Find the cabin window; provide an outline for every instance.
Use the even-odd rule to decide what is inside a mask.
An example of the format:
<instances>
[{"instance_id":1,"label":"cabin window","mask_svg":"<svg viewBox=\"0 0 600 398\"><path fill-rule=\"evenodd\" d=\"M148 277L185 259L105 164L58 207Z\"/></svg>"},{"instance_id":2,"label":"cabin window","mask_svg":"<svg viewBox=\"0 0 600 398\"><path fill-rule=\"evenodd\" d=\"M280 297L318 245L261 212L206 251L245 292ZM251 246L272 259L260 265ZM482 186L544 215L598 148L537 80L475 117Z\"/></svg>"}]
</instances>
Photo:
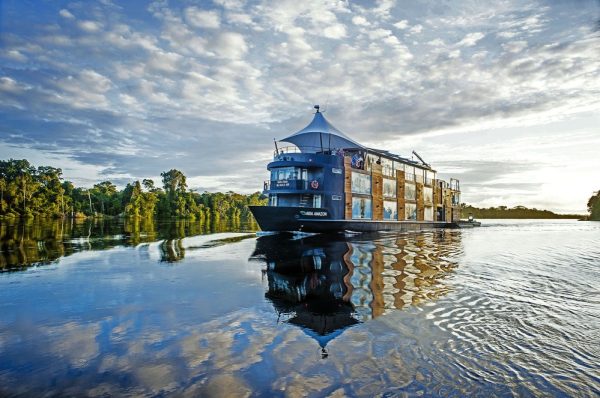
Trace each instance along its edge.
<instances>
[{"instance_id":1,"label":"cabin window","mask_svg":"<svg viewBox=\"0 0 600 398\"><path fill-rule=\"evenodd\" d=\"M371 199L367 198L359 197L352 197L352 219L371 219L372 217Z\"/></svg>"},{"instance_id":2,"label":"cabin window","mask_svg":"<svg viewBox=\"0 0 600 398\"><path fill-rule=\"evenodd\" d=\"M383 181L383 196L386 197L395 198L396 196L396 182L397 181L384 178Z\"/></svg>"},{"instance_id":3,"label":"cabin window","mask_svg":"<svg viewBox=\"0 0 600 398\"><path fill-rule=\"evenodd\" d=\"M383 202L384 212L384 216L383 216L385 220L397 220L398 216L397 211L397 202L395 201L385 201Z\"/></svg>"},{"instance_id":4,"label":"cabin window","mask_svg":"<svg viewBox=\"0 0 600 398\"><path fill-rule=\"evenodd\" d=\"M460 203L460 195L459 193L456 193L452 194L452 205L454 206L458 206Z\"/></svg>"},{"instance_id":5,"label":"cabin window","mask_svg":"<svg viewBox=\"0 0 600 398\"><path fill-rule=\"evenodd\" d=\"M410 181L414 181L415 177L414 175L415 171L415 169L413 166L405 165L405 180Z\"/></svg>"},{"instance_id":6,"label":"cabin window","mask_svg":"<svg viewBox=\"0 0 600 398\"><path fill-rule=\"evenodd\" d=\"M416 220L417 216L417 209L416 204L406 203L405 206L405 219L408 220Z\"/></svg>"},{"instance_id":7,"label":"cabin window","mask_svg":"<svg viewBox=\"0 0 600 398\"><path fill-rule=\"evenodd\" d=\"M392 160L385 158L382 157L381 161L382 165L382 171L383 175L394 177L394 171L393 164L394 162Z\"/></svg>"},{"instance_id":8,"label":"cabin window","mask_svg":"<svg viewBox=\"0 0 600 398\"><path fill-rule=\"evenodd\" d=\"M433 221L433 207L425 207L424 210L424 220L427 221Z\"/></svg>"},{"instance_id":9,"label":"cabin window","mask_svg":"<svg viewBox=\"0 0 600 398\"><path fill-rule=\"evenodd\" d=\"M423 189L424 203L427 204L433 204L433 189L430 187L426 187L426 185Z\"/></svg>"},{"instance_id":10,"label":"cabin window","mask_svg":"<svg viewBox=\"0 0 600 398\"><path fill-rule=\"evenodd\" d=\"M372 165L376 163L380 158L381 157L371 154L367 154L367 158L366 162L367 166L367 170L371 170L372 169Z\"/></svg>"},{"instance_id":11,"label":"cabin window","mask_svg":"<svg viewBox=\"0 0 600 398\"><path fill-rule=\"evenodd\" d=\"M299 180L297 179L306 180L307 178L307 169L303 169L295 167L285 167L281 168L272 169L271 174L271 181L294 180Z\"/></svg>"},{"instance_id":12,"label":"cabin window","mask_svg":"<svg viewBox=\"0 0 600 398\"><path fill-rule=\"evenodd\" d=\"M416 200L416 188L414 183L406 183L405 186L405 199L408 200Z\"/></svg>"},{"instance_id":13,"label":"cabin window","mask_svg":"<svg viewBox=\"0 0 600 398\"><path fill-rule=\"evenodd\" d=\"M415 168L415 178L416 182L423 183L424 183L424 170L419 168Z\"/></svg>"},{"instance_id":14,"label":"cabin window","mask_svg":"<svg viewBox=\"0 0 600 398\"><path fill-rule=\"evenodd\" d=\"M430 185L432 185L435 178L435 172L434 172L427 170L425 172L425 184Z\"/></svg>"},{"instance_id":15,"label":"cabin window","mask_svg":"<svg viewBox=\"0 0 600 398\"><path fill-rule=\"evenodd\" d=\"M278 199L276 194L271 194L269 200L270 198L270 206L276 207L278 204Z\"/></svg>"},{"instance_id":16,"label":"cabin window","mask_svg":"<svg viewBox=\"0 0 600 398\"><path fill-rule=\"evenodd\" d=\"M371 175L362 174L357 172L352 172L352 192L360 194L367 194L367 195L371 194Z\"/></svg>"}]
</instances>

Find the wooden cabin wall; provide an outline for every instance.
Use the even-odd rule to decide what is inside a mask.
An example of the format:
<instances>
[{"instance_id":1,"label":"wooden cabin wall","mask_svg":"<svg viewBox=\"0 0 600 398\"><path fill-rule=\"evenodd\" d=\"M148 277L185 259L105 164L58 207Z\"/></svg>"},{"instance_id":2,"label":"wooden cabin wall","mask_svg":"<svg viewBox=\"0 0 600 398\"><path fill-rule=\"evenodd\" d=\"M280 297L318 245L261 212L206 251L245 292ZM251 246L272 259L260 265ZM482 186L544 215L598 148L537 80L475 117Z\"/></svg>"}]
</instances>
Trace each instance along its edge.
<instances>
[{"instance_id":1,"label":"wooden cabin wall","mask_svg":"<svg viewBox=\"0 0 600 398\"><path fill-rule=\"evenodd\" d=\"M398 220L405 220L405 172L402 170L397 170L396 173L397 200L397 206Z\"/></svg>"},{"instance_id":2,"label":"wooden cabin wall","mask_svg":"<svg viewBox=\"0 0 600 398\"><path fill-rule=\"evenodd\" d=\"M423 183L417 182L416 185L416 189L417 211L417 221L424 221L424 196L423 187L424 187Z\"/></svg>"},{"instance_id":3,"label":"wooden cabin wall","mask_svg":"<svg viewBox=\"0 0 600 398\"><path fill-rule=\"evenodd\" d=\"M443 190L443 200L445 216L445 220L448 222L452 221L452 190L448 188L447 188Z\"/></svg>"},{"instance_id":4,"label":"wooden cabin wall","mask_svg":"<svg viewBox=\"0 0 600 398\"><path fill-rule=\"evenodd\" d=\"M372 220L383 220L383 183L382 164L373 163L371 167L372 173L371 177L372 183Z\"/></svg>"},{"instance_id":5,"label":"wooden cabin wall","mask_svg":"<svg viewBox=\"0 0 600 398\"><path fill-rule=\"evenodd\" d=\"M344 159L344 173L345 179L344 186L345 214L345 219L349 220L352 219L352 177L351 158L347 156Z\"/></svg>"}]
</instances>

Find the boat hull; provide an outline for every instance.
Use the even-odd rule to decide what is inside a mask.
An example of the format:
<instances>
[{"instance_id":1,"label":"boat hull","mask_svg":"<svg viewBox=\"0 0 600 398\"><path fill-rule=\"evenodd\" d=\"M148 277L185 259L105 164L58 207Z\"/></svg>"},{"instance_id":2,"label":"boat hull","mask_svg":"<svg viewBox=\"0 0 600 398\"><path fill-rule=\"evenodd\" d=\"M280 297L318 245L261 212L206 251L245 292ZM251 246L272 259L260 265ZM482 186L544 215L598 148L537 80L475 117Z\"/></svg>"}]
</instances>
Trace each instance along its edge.
<instances>
[{"instance_id":1,"label":"boat hull","mask_svg":"<svg viewBox=\"0 0 600 398\"><path fill-rule=\"evenodd\" d=\"M366 220L339 220L331 219L327 209L313 208L257 206L249 206L262 231L277 232L310 232L325 233L347 231L365 232L386 231L414 231L441 228L456 228L454 223L428 221L394 221L384 220L380 221Z\"/></svg>"}]
</instances>

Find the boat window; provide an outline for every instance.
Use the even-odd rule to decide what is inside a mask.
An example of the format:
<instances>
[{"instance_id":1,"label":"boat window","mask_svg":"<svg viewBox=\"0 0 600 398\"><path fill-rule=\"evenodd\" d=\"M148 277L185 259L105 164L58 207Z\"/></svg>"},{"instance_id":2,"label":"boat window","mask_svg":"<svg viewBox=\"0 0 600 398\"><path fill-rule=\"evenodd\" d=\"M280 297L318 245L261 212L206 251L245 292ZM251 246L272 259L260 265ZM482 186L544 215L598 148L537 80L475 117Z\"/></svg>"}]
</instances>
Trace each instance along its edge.
<instances>
[{"instance_id":1,"label":"boat window","mask_svg":"<svg viewBox=\"0 0 600 398\"><path fill-rule=\"evenodd\" d=\"M424 210L424 220L427 221L433 221L433 207L425 207Z\"/></svg>"},{"instance_id":2,"label":"boat window","mask_svg":"<svg viewBox=\"0 0 600 398\"><path fill-rule=\"evenodd\" d=\"M372 219L371 199L367 198L359 197L352 197L352 219Z\"/></svg>"},{"instance_id":3,"label":"boat window","mask_svg":"<svg viewBox=\"0 0 600 398\"><path fill-rule=\"evenodd\" d=\"M414 183L406 183L405 186L405 199L408 200L416 200L416 188Z\"/></svg>"},{"instance_id":4,"label":"boat window","mask_svg":"<svg viewBox=\"0 0 600 398\"><path fill-rule=\"evenodd\" d=\"M452 196L452 205L455 206L459 205L460 203L460 194L458 193L453 193Z\"/></svg>"},{"instance_id":5,"label":"boat window","mask_svg":"<svg viewBox=\"0 0 600 398\"><path fill-rule=\"evenodd\" d=\"M424 181L424 170L420 168L416 168L415 166L415 178L416 182L423 183Z\"/></svg>"},{"instance_id":6,"label":"boat window","mask_svg":"<svg viewBox=\"0 0 600 398\"><path fill-rule=\"evenodd\" d=\"M424 203L427 204L433 204L433 189L430 187L425 186L423 189Z\"/></svg>"},{"instance_id":7,"label":"boat window","mask_svg":"<svg viewBox=\"0 0 600 398\"><path fill-rule=\"evenodd\" d=\"M416 204L406 203L405 206L405 219L408 220L416 220L417 216L417 209Z\"/></svg>"},{"instance_id":8,"label":"boat window","mask_svg":"<svg viewBox=\"0 0 600 398\"><path fill-rule=\"evenodd\" d=\"M393 165L393 161L389 159L382 157L381 161L382 167L382 171L383 175L394 177L395 176L394 171Z\"/></svg>"},{"instance_id":9,"label":"boat window","mask_svg":"<svg viewBox=\"0 0 600 398\"><path fill-rule=\"evenodd\" d=\"M414 176L415 170L414 166L405 165L405 180L410 181L414 181Z\"/></svg>"},{"instance_id":10,"label":"boat window","mask_svg":"<svg viewBox=\"0 0 600 398\"><path fill-rule=\"evenodd\" d=\"M271 196L270 194L270 206L276 207L278 203L277 199L277 195L276 194L272 194Z\"/></svg>"},{"instance_id":11,"label":"boat window","mask_svg":"<svg viewBox=\"0 0 600 398\"><path fill-rule=\"evenodd\" d=\"M395 198L396 196L396 182L397 181L384 178L383 181L383 196L386 197Z\"/></svg>"},{"instance_id":12,"label":"boat window","mask_svg":"<svg viewBox=\"0 0 600 398\"><path fill-rule=\"evenodd\" d=\"M352 192L362 194L371 194L371 175L362 174L357 172L352 172Z\"/></svg>"},{"instance_id":13,"label":"boat window","mask_svg":"<svg viewBox=\"0 0 600 398\"><path fill-rule=\"evenodd\" d=\"M371 154L367 154L367 162L366 160L367 166L367 170L371 170L372 164L375 164L380 158L381 157Z\"/></svg>"},{"instance_id":14,"label":"boat window","mask_svg":"<svg viewBox=\"0 0 600 398\"><path fill-rule=\"evenodd\" d=\"M384 219L387 220L397 220L397 202L395 201L385 201L383 202L384 212Z\"/></svg>"},{"instance_id":15,"label":"boat window","mask_svg":"<svg viewBox=\"0 0 600 398\"><path fill-rule=\"evenodd\" d=\"M284 167L282 168L277 168L272 170L271 175L273 181L290 180L295 180L300 179L301 175L301 169L293 167Z\"/></svg>"}]
</instances>

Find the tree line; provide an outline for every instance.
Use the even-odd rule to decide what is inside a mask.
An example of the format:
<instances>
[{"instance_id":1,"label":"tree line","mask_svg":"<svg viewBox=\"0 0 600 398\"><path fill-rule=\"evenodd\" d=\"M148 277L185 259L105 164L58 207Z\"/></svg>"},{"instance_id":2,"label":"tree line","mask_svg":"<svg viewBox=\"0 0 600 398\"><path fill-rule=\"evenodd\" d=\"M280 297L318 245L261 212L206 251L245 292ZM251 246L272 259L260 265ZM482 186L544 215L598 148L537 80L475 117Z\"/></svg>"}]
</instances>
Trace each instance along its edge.
<instances>
[{"instance_id":1,"label":"tree line","mask_svg":"<svg viewBox=\"0 0 600 398\"><path fill-rule=\"evenodd\" d=\"M589 220L600 221L600 190L595 192L594 193L589 199L587 204L587 208L589 213Z\"/></svg>"},{"instance_id":2,"label":"tree line","mask_svg":"<svg viewBox=\"0 0 600 398\"><path fill-rule=\"evenodd\" d=\"M73 183L63 179L61 169L48 166L33 167L27 160L0 160L0 218L67 217L80 218L91 217L175 218L205 221L210 220L250 218L249 205L265 205L267 200L265 196L258 192L248 195L237 194L233 192L221 193L198 192L188 189L185 176L181 171L174 169L161 173L162 187L157 187L152 179L145 179L127 184L121 191L110 181L99 182L90 188L75 187Z\"/></svg>"},{"instance_id":3,"label":"tree line","mask_svg":"<svg viewBox=\"0 0 600 398\"><path fill-rule=\"evenodd\" d=\"M486 208L478 208L470 205L462 204L461 215L462 218L467 218L471 215L476 218L493 219L579 219L583 217L582 215L572 214L557 214L548 210L541 210L534 208L528 208L524 206L516 206L512 208L508 208L507 206L502 206Z\"/></svg>"}]
</instances>

